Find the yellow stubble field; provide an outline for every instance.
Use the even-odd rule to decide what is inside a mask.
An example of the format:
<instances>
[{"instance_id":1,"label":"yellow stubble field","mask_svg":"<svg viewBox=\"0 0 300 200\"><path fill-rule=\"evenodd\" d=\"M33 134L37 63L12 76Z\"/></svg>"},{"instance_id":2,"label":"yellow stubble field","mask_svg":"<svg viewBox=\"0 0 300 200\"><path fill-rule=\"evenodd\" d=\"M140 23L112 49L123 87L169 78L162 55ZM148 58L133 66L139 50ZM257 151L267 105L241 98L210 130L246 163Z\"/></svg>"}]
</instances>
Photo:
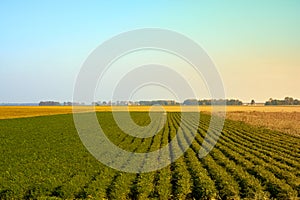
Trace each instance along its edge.
<instances>
[{"instance_id":1,"label":"yellow stubble field","mask_svg":"<svg viewBox=\"0 0 300 200\"><path fill-rule=\"evenodd\" d=\"M50 115L65 114L72 113L72 106L0 106L0 119L20 118L27 117ZM247 112L245 113L257 112L268 113L272 112L277 113L282 113L300 112L300 106L227 106L226 109L227 115L233 113L242 113ZM94 110L94 108L97 112L110 111L123 111L129 109L129 111L149 111L151 108L151 106L130 106L126 107L122 106L113 106L115 107L107 106L98 106L94 107L90 106L76 106L76 112L89 112ZM163 106L164 110L168 112L181 112L181 106ZM198 109L204 112L211 112L211 106L199 106ZM184 110L190 111L194 111L195 107L184 106Z\"/></svg>"},{"instance_id":2,"label":"yellow stubble field","mask_svg":"<svg viewBox=\"0 0 300 200\"><path fill-rule=\"evenodd\" d=\"M238 121L243 121L250 124L257 126L265 127L291 134L296 135L300 135L300 106L226 106L226 118ZM47 115L68 114L73 112L72 106L0 106L0 119L4 119L19 118L41 116ZM89 106L76 106L76 112L90 112L94 110L98 112L121 111L127 110L132 111L149 111L151 108L151 106L130 106L126 107L122 106L95 106L97 107ZM164 110L168 112L180 112L182 107L178 106L163 106ZM198 106L197 109L204 112L211 112L211 106ZM194 111L195 107L184 106L184 110L189 111Z\"/></svg>"}]
</instances>

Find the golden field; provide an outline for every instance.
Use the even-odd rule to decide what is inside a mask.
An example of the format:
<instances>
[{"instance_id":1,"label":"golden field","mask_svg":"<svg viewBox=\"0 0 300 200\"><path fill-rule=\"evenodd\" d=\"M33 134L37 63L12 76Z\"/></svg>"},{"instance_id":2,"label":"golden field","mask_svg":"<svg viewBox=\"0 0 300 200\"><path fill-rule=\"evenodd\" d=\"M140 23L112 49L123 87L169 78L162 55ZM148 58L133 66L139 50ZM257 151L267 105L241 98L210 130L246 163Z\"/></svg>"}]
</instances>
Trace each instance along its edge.
<instances>
[{"instance_id":1,"label":"golden field","mask_svg":"<svg viewBox=\"0 0 300 200\"><path fill-rule=\"evenodd\" d=\"M19 118L39 116L50 115L64 114L68 114L73 112L72 106L0 106L0 119L4 119ZM152 106L130 106L126 107L122 106L114 106L113 108L110 106L95 106L97 107L89 106L76 106L76 112L89 112L94 111L94 109L98 112L113 111L111 110L118 111L125 111L123 110L129 108L130 111L149 111L151 107ZM168 112L179 112L180 110L180 106L165 106L164 109ZM210 111L210 106L206 106L203 111ZM193 110L192 106L190 110Z\"/></svg>"},{"instance_id":2,"label":"golden field","mask_svg":"<svg viewBox=\"0 0 300 200\"><path fill-rule=\"evenodd\" d=\"M48 115L65 114L72 113L72 106L0 106L0 119L18 118L38 116ZM226 111L228 116L232 116L232 112L240 114L244 112L249 113L254 112L271 113L269 112L278 113L284 112L282 113L300 112L300 106L227 106ZM76 112L86 112L93 111L94 107L97 112L107 111L112 111L112 106L95 106L97 107L89 106L76 106ZM128 106L129 111L149 111L151 108L151 106ZM179 106L162 106L168 112L181 112L181 107ZM198 109L204 112L211 112L211 106L199 106ZM122 111L127 110L127 107L121 106L114 106L113 109L115 111ZM184 106L186 110L192 111L196 108L192 106Z\"/></svg>"},{"instance_id":3,"label":"golden field","mask_svg":"<svg viewBox=\"0 0 300 200\"><path fill-rule=\"evenodd\" d=\"M289 112L285 111L269 112L249 111L247 112L239 111L227 112L226 117L228 119L234 120L237 121L242 121L255 126L264 127L271 129L294 135L299 135L300 137L300 113L298 108L297 107L296 111Z\"/></svg>"},{"instance_id":4,"label":"golden field","mask_svg":"<svg viewBox=\"0 0 300 200\"><path fill-rule=\"evenodd\" d=\"M226 106L226 118L238 121L243 121L250 124L257 126L266 127L275 130L281 131L287 133L296 135L300 135L300 106ZM20 118L29 117L48 115L66 114L73 113L72 106L0 106L0 119ZM76 106L76 112L90 112L94 110L94 108L97 112L114 111L123 111L129 109L129 111L149 111L151 108L151 106L130 106L126 107L122 106L95 106L97 107L89 106ZM180 112L182 107L178 106L163 106L164 110L168 112ZM200 106L196 108L204 112L210 112L212 107L208 106ZM185 111L194 111L196 107L190 106L184 106Z\"/></svg>"}]
</instances>

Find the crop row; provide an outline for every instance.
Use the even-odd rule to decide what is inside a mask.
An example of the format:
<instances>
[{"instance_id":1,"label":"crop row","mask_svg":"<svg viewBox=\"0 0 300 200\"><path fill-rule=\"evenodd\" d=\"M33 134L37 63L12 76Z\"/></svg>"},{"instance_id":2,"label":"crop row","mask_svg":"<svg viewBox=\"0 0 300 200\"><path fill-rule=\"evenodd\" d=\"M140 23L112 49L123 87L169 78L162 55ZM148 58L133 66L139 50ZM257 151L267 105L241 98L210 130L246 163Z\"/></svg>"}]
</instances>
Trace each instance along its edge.
<instances>
[{"instance_id":1,"label":"crop row","mask_svg":"<svg viewBox=\"0 0 300 200\"><path fill-rule=\"evenodd\" d=\"M109 140L117 146L129 152L143 153L156 151L169 145L168 155L163 155L162 150L155 160L146 153L141 160L140 170L146 169L149 164L154 163L158 160L168 159L175 162L159 170L145 173L128 173L119 171L106 166L92 157L82 144L73 124L71 115L48 116L24 119L0 120L0 149L2 153L0 157L0 199L41 199L45 198L80 199L90 198L95 199L269 199L295 199L300 198L300 169L299 150L296 146L300 144L299 138L277 132L250 126L240 122L226 121L222 133L217 133L213 123L208 136L210 116L201 113L200 122L194 113L186 114L178 113L156 113L159 120L152 124L148 113L138 112L130 114L135 123L145 128L141 129L128 123L123 128L138 134L142 137L135 137L122 130L115 121L112 113L108 112L97 113L99 123ZM117 164L125 168L136 163L130 157L123 157L119 153L109 164ZM210 150L209 145L217 141L214 149L205 157L200 159L198 155L200 149ZM155 132L154 136L142 138L143 135L149 135L149 130ZM101 156L111 156L109 150ZM165 124L162 118L166 117ZM180 153L184 154L178 157Z\"/></svg>"}]
</instances>

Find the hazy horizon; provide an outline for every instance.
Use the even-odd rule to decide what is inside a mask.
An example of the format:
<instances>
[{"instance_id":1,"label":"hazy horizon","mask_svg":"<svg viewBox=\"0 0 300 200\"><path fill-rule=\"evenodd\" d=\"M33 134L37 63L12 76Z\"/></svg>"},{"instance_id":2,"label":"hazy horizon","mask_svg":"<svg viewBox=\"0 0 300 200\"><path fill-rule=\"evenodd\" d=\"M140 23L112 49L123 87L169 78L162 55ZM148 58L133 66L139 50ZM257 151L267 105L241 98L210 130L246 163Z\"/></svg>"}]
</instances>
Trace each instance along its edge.
<instances>
[{"instance_id":1,"label":"hazy horizon","mask_svg":"<svg viewBox=\"0 0 300 200\"><path fill-rule=\"evenodd\" d=\"M41 100L37 102L0 102L0 106L2 104L38 104L41 102L58 102L62 104L65 103L84 103L87 105L89 105L95 103L101 103L105 102L107 103L111 102L112 103L130 102L134 102L149 101L147 102L156 101L174 101L177 103L183 103L183 101L177 101L173 99L147 99L129 100L118 100L114 101L108 100L97 100L93 102L74 102L71 100L62 101L50 99L46 100L45 98L45 100ZM237 100L238 100L245 104L251 104L251 102L252 100L248 102L242 100L238 98L229 98L225 100ZM266 101L255 101L255 105L256 104L266 103L269 99L264 100ZM213 100L211 99L195 99L199 101L204 100ZM273 98L271 99L276 100L284 100L284 98L279 99ZM299 99L291 97L295 100L299 100ZM214 99L217 100L223 100L225 99ZM188 100L194 100L192 99L185 99Z\"/></svg>"},{"instance_id":2,"label":"hazy horizon","mask_svg":"<svg viewBox=\"0 0 300 200\"><path fill-rule=\"evenodd\" d=\"M104 2L92 1L88 2L58 1L0 1L0 25L1 29L0 38L0 103L27 103L51 100L62 102L71 101L75 82L81 67L91 52L102 43L117 34L135 29L152 27L172 30L185 35L193 40L203 47L216 66L223 81L227 99L238 99L248 104L253 98L256 102L266 102L269 98L282 99L288 96L300 100L299 84L300 64L300 1L295 0L283 1L257 1L191 1L187 3L176 1L135 1L131 4L122 1ZM142 99L172 99L172 95L160 89L146 88L144 92L139 93L133 98ZM109 100L109 91L101 90L95 100ZM210 99L207 93L202 91L198 94L199 99ZM185 70L184 65L180 67Z\"/></svg>"}]
</instances>

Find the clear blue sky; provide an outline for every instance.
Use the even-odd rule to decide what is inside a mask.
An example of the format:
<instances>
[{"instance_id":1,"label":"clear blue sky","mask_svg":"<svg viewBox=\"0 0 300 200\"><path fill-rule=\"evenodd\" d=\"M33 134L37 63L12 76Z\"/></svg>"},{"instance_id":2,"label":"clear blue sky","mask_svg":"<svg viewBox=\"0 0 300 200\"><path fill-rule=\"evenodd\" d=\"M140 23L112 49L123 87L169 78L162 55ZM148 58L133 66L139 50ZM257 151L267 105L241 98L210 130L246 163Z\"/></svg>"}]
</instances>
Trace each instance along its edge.
<instances>
[{"instance_id":1,"label":"clear blue sky","mask_svg":"<svg viewBox=\"0 0 300 200\"><path fill-rule=\"evenodd\" d=\"M236 1L151 1L45 1L30 0L26 1L0 0L0 102L38 102L42 100L50 100L67 101L72 99L73 85L82 64L92 50L109 38L121 32L139 28L154 27L170 29L186 35L201 45L215 62L222 76L228 98L238 98L248 102L253 98L259 101L266 101L269 97L282 98L289 95L300 99L300 11L300 1L296 0Z\"/></svg>"}]
</instances>

